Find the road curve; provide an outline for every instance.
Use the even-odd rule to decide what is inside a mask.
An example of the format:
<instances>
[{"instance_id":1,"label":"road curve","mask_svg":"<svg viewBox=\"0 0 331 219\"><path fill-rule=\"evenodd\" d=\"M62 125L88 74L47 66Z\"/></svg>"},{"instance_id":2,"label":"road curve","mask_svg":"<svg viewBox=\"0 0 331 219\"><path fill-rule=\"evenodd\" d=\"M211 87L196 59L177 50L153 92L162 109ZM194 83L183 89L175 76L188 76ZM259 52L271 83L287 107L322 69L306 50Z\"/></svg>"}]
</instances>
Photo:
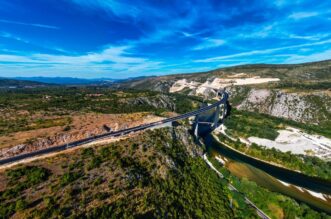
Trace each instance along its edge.
<instances>
[{"instance_id":1,"label":"road curve","mask_svg":"<svg viewBox=\"0 0 331 219\"><path fill-rule=\"evenodd\" d=\"M111 137L116 137L121 136L155 127L159 126L163 124L180 120L188 118L200 114L209 110L221 104L225 104L229 96L227 92L223 92L220 100L213 104L206 106L194 111L170 118L165 119L160 121L141 125L130 128L125 129L109 133L102 134L83 139L75 141L65 144L35 151L0 160L0 165L3 165L29 158L41 155L49 154L50 153L62 151L67 149L75 147L95 141Z\"/></svg>"}]
</instances>

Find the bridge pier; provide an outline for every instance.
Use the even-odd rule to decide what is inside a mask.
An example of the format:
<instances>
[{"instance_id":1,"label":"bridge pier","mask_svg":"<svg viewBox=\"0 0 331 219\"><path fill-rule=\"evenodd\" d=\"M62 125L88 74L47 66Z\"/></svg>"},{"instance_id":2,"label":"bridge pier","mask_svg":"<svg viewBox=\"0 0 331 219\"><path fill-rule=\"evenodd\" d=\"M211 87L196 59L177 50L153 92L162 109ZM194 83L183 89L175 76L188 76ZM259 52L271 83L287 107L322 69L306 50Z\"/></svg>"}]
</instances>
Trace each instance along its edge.
<instances>
[{"instance_id":1,"label":"bridge pier","mask_svg":"<svg viewBox=\"0 0 331 219\"><path fill-rule=\"evenodd\" d=\"M194 127L195 125L194 130L194 135L197 139L198 137L198 128L199 124L198 120L196 121L195 122Z\"/></svg>"},{"instance_id":2,"label":"bridge pier","mask_svg":"<svg viewBox=\"0 0 331 219\"><path fill-rule=\"evenodd\" d=\"M208 123L210 126L208 127L212 130L216 129L220 123L223 123L227 113L228 102L224 102L214 107L215 110L214 113L207 118L206 119L206 115L202 116L199 116L199 114L196 115L194 121L194 123L192 127L193 132L195 137L198 138L199 136L199 127L201 130L201 125L204 131L206 127L205 127ZM200 117L201 118L207 121L199 121Z\"/></svg>"},{"instance_id":3,"label":"bridge pier","mask_svg":"<svg viewBox=\"0 0 331 219\"><path fill-rule=\"evenodd\" d=\"M214 116L213 124L213 128L216 128L218 124L220 112L220 106L219 104L216 108Z\"/></svg>"}]
</instances>

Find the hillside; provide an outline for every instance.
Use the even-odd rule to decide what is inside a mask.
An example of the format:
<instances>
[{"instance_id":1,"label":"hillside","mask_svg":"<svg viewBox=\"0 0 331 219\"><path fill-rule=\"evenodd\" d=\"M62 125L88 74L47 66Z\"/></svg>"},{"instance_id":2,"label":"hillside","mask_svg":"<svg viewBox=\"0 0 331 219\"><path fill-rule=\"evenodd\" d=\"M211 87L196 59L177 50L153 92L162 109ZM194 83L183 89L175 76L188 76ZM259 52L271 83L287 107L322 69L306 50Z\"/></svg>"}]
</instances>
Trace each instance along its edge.
<instances>
[{"instance_id":1,"label":"hillside","mask_svg":"<svg viewBox=\"0 0 331 219\"><path fill-rule=\"evenodd\" d=\"M230 102L237 108L242 110L255 111L293 120L306 123L311 122L318 124L323 124L327 127L330 127L331 110L331 60L301 64L285 65L271 65L265 64L245 65L218 69L202 73L174 75L146 78L115 85L122 88L141 89L149 88L156 91L176 93L180 93L192 96L199 96L209 99L216 96L216 91L221 88L226 88L230 93Z\"/></svg>"},{"instance_id":2,"label":"hillside","mask_svg":"<svg viewBox=\"0 0 331 219\"><path fill-rule=\"evenodd\" d=\"M4 218L54 218L58 217L87 218L165 218L257 218L256 213L245 202L242 194L229 190L228 185L229 181L234 182L265 212L274 218L290 215L300 218L308 215L314 218L328 218L324 213L315 211L289 197L267 190L258 185L226 172L227 179L220 179L202 158L208 146L199 144L193 139L188 121L184 120L173 127L147 131L118 138L106 139L100 142L95 142L76 149L70 149L61 154L48 157L5 169L0 170L0 215ZM136 126L197 109L203 102L202 96L188 95L181 92L167 93L138 90L123 90L106 87L69 87L55 86L32 89L4 89L0 91L0 157L2 158L53 146L107 132L105 125L112 131ZM233 110L228 126L230 130L238 130L238 136L251 136L259 126L262 133L275 135L275 130L286 123L273 118L242 115ZM291 155L276 151L271 157L275 162L287 166L289 156L296 161L294 168L325 178L329 178L328 163L319 159L309 159L304 156ZM260 196L255 196L248 192L253 187L257 194L266 194L271 199L268 203ZM240 122L235 121L247 121L246 117L268 122L263 127L260 123ZM311 131L323 134L330 134L318 126L310 126ZM302 158L315 165L304 164ZM241 127L235 126L242 123Z\"/></svg>"},{"instance_id":3,"label":"hillside","mask_svg":"<svg viewBox=\"0 0 331 219\"><path fill-rule=\"evenodd\" d=\"M241 73L246 73L244 74L265 77L275 77L285 81L331 81L331 60L327 60L325 61L297 64L264 64L244 65L231 67L221 68L206 72L185 74L179 74L155 77L149 77L128 81L123 83L117 84L118 87L127 88L143 89L149 88L158 91L169 91L170 87L178 80L183 79L190 81L204 82L211 77L226 77Z\"/></svg>"},{"instance_id":4,"label":"hillside","mask_svg":"<svg viewBox=\"0 0 331 219\"><path fill-rule=\"evenodd\" d=\"M32 81L44 83L54 84L63 85L98 85L111 83L114 79L103 78L97 79L86 79L82 78L64 77L16 77L15 80L19 80Z\"/></svg>"},{"instance_id":5,"label":"hillside","mask_svg":"<svg viewBox=\"0 0 331 219\"><path fill-rule=\"evenodd\" d=\"M195 217L203 216L210 218L220 217L225 218L232 218L237 214L242 214L242 209L230 209L228 195L230 191L223 185L219 183L217 175L207 167L199 156L203 151L193 143L192 139L184 129L179 128L175 130L157 130L126 140L96 148L89 148L78 150L69 154L58 156L0 173L0 215L7 217L12 215L17 218L36 217L40 218L69 217L78 218L82 217L93 218L124 218ZM247 215L254 213L248 209Z\"/></svg>"},{"instance_id":6,"label":"hillside","mask_svg":"<svg viewBox=\"0 0 331 219\"><path fill-rule=\"evenodd\" d=\"M179 94L163 94L155 92L135 91L122 91L111 89L104 87L43 87L45 88L0 90L0 158L15 155L33 150L57 145L98 134L105 133L104 124L113 131L154 121L159 120L164 116L168 116L172 114L188 112L199 107L201 103L200 98L194 97L187 98L186 96Z\"/></svg>"},{"instance_id":7,"label":"hillside","mask_svg":"<svg viewBox=\"0 0 331 219\"><path fill-rule=\"evenodd\" d=\"M23 87L30 86L34 87L43 86L49 86L50 84L43 83L35 81L23 80L19 80L13 79L1 78L0 76L0 88L2 87L6 88L7 87Z\"/></svg>"},{"instance_id":8,"label":"hillside","mask_svg":"<svg viewBox=\"0 0 331 219\"><path fill-rule=\"evenodd\" d=\"M230 190L227 185L227 181L218 177L214 170L210 169L201 157L203 149L195 143L184 125L173 128L168 128L149 131L114 143L74 150L68 153L36 161L0 172L0 215L4 217L21 218L56 218L60 217L83 218L228 218L257 218L256 214L244 201L242 195ZM259 198L259 205L276 219L280 215L299 217L327 218L326 214L316 212L308 207L282 195L270 192L254 184L249 184L245 180L242 188L248 189L253 186L255 192L268 195L270 204L266 205ZM234 177L231 181L235 180L240 182Z\"/></svg>"}]
</instances>

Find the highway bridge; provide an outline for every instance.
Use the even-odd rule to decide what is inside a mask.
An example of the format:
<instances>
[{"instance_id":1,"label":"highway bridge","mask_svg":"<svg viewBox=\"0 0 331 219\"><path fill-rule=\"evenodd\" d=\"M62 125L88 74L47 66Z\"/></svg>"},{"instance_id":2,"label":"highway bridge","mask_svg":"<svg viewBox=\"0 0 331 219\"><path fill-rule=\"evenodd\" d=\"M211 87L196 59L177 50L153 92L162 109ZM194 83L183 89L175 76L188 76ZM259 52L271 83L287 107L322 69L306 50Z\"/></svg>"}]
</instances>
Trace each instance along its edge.
<instances>
[{"instance_id":1,"label":"highway bridge","mask_svg":"<svg viewBox=\"0 0 331 219\"><path fill-rule=\"evenodd\" d=\"M75 141L65 144L53 147L43 149L31 152L0 160L0 165L8 164L14 162L33 157L61 151L71 148L80 146L89 143L99 140L106 139L106 138L123 136L132 133L152 128L155 128L162 125L195 116L197 116L214 108L217 109L215 114L213 123L213 127L216 127L216 123L218 122L219 118L220 107L222 104L225 108L227 104L229 96L227 92L223 91L224 92L219 92L220 100L211 105L205 106L197 110L180 115L175 117L169 118L156 122L141 125L134 127L121 130L98 135L83 139ZM198 123L200 122L196 122L195 132L197 135ZM224 110L223 115L224 117Z\"/></svg>"}]
</instances>

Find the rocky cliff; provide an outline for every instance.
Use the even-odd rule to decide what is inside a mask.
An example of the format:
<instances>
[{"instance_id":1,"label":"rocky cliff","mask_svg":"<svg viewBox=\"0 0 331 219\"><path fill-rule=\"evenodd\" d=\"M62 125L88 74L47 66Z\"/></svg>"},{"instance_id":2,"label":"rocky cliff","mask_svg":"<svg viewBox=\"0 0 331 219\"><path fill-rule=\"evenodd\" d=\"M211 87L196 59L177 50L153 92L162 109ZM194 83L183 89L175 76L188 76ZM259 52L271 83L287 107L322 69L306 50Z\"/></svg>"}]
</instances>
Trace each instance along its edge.
<instances>
[{"instance_id":1,"label":"rocky cliff","mask_svg":"<svg viewBox=\"0 0 331 219\"><path fill-rule=\"evenodd\" d=\"M280 89L270 89L246 88L243 92L243 88L231 88L230 90L231 96L232 100L233 98L235 107L241 110L245 110L268 114L274 116L289 119L300 122L310 122L318 124L325 122L331 118L331 92L327 91L297 92L290 92Z\"/></svg>"}]
</instances>

